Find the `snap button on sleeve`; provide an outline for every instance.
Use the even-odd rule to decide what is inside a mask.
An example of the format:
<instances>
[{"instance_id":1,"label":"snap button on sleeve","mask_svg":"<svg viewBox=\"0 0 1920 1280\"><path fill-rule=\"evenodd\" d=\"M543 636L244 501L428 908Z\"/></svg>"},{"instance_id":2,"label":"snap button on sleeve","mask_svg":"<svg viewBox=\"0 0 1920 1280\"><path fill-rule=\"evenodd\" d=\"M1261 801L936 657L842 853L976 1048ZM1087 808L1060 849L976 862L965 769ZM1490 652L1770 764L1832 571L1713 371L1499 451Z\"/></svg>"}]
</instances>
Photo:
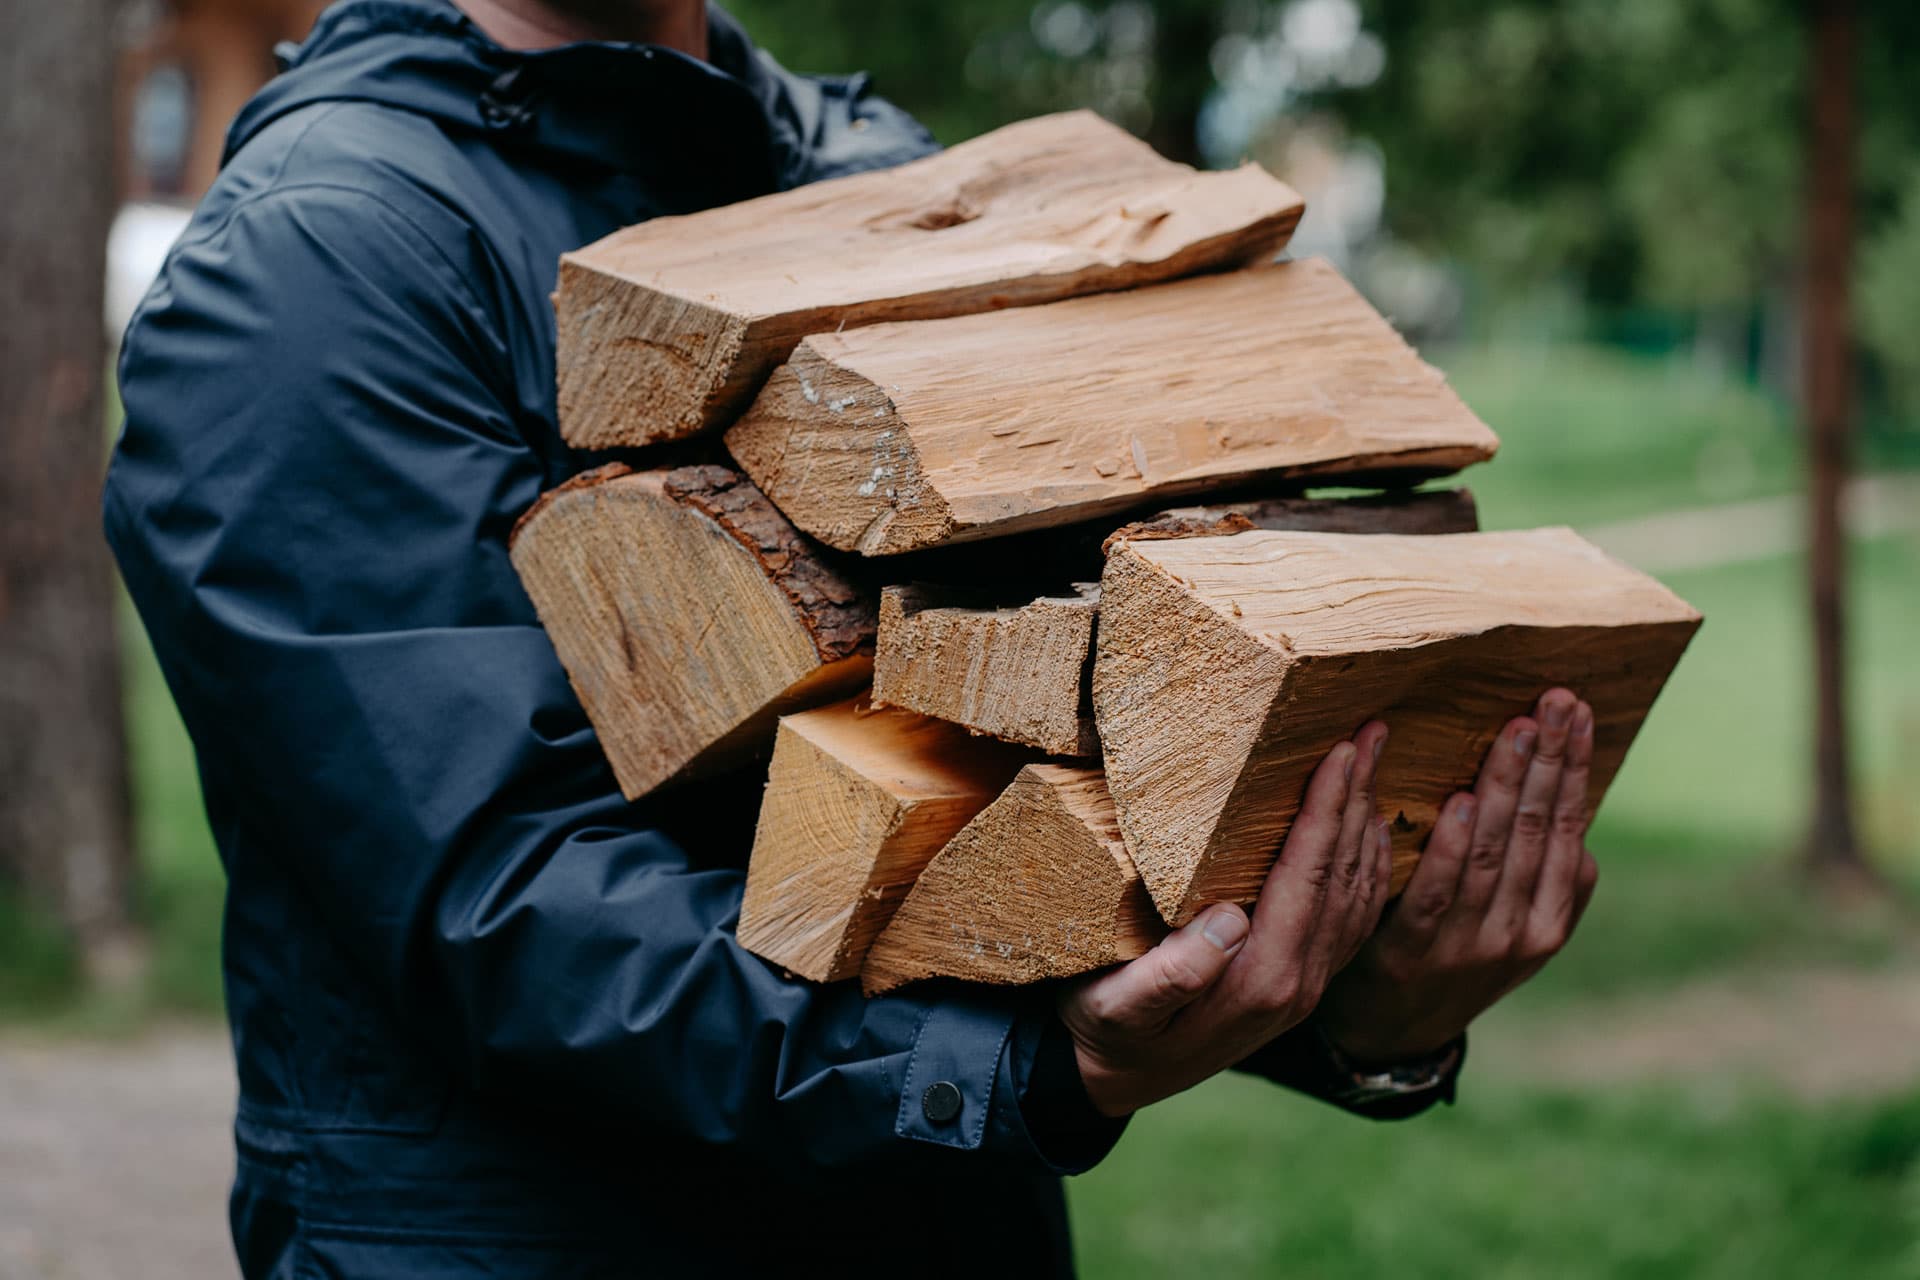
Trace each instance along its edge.
<instances>
[{"instance_id":1,"label":"snap button on sleeve","mask_svg":"<svg viewBox=\"0 0 1920 1280\"><path fill-rule=\"evenodd\" d=\"M947 1124L959 1116L963 1103L962 1094L952 1082L942 1080L931 1084L924 1092L921 1102L923 1113L928 1121L937 1124Z\"/></svg>"}]
</instances>

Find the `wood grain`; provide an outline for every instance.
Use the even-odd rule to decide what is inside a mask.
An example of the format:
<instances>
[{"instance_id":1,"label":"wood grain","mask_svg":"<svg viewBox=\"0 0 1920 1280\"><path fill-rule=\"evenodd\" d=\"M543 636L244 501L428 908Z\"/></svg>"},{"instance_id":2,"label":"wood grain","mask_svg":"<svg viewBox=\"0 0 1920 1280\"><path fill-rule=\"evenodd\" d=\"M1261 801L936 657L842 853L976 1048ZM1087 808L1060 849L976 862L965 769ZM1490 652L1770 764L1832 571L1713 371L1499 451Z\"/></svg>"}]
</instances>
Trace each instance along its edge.
<instances>
[{"instance_id":1,"label":"wood grain","mask_svg":"<svg viewBox=\"0 0 1920 1280\"><path fill-rule=\"evenodd\" d=\"M640 473L615 463L544 494L515 528L510 554L627 797L634 800L666 782L730 765L771 739L778 716L845 696L870 678L875 602L843 576L738 473L712 465Z\"/></svg>"},{"instance_id":2,"label":"wood grain","mask_svg":"<svg viewBox=\"0 0 1920 1280\"><path fill-rule=\"evenodd\" d=\"M1006 312L882 326L806 338L725 438L733 457L798 527L836 548L882 556L1073 522L1202 492L1285 478L1445 473L1492 456L1498 442L1444 382L1329 265L1312 259Z\"/></svg>"},{"instance_id":3,"label":"wood grain","mask_svg":"<svg viewBox=\"0 0 1920 1280\"><path fill-rule=\"evenodd\" d=\"M883 592L875 651L874 696L878 701L954 721L975 731L1034 746L1055 756L1094 757L1100 750L1091 701L1092 641L1099 600L1098 584L1081 583L1072 596L1046 595L1018 605L996 607L981 587L891 586ZM1167 510L1116 530L1105 543L1225 534L1255 528L1364 533L1424 534L1470 532L1478 527L1472 494L1459 490L1332 499L1278 498Z\"/></svg>"},{"instance_id":4,"label":"wood grain","mask_svg":"<svg viewBox=\"0 0 1920 1280\"><path fill-rule=\"evenodd\" d=\"M980 606L977 593L920 586L888 587L882 594L874 673L875 700L955 722L975 732L1033 746L1054 756L1097 756L1098 741L1084 689L1090 676L1092 632L1098 607L1097 584L1075 584L1072 596L1044 596L1014 607Z\"/></svg>"},{"instance_id":5,"label":"wood grain","mask_svg":"<svg viewBox=\"0 0 1920 1280\"><path fill-rule=\"evenodd\" d=\"M555 302L558 331L558 409L562 435L579 448L654 444L726 425L802 336L894 320L950 316L1044 302L1270 258L1285 244L1304 207L1297 194L1253 165L1214 174L1176 164L1089 112L1026 120L891 170L855 175L685 216L660 218L617 232L562 259Z\"/></svg>"},{"instance_id":6,"label":"wood grain","mask_svg":"<svg viewBox=\"0 0 1920 1280\"><path fill-rule=\"evenodd\" d=\"M863 989L871 996L919 979L937 976L1000 984L1020 984L1070 976L1135 958L1150 949L1166 932L1123 845L1113 804L1100 770L1037 762L1024 768L1000 797L975 817L933 858L870 950L861 973Z\"/></svg>"},{"instance_id":7,"label":"wood grain","mask_svg":"<svg viewBox=\"0 0 1920 1280\"><path fill-rule=\"evenodd\" d=\"M1377 716L1393 731L1380 765L1382 813L1393 822L1396 888L1405 882L1446 795L1469 786L1495 733L1551 685L1567 685L1595 707L1596 741L1589 799L1597 807L1655 697L1700 622L1700 615L1657 582L1613 561L1565 528L1413 537L1255 531L1226 536L1117 543L1104 574L1092 693L1108 777L1129 851L1166 919L1181 924L1210 901L1252 902L1287 832L1311 770L1332 746Z\"/></svg>"},{"instance_id":8,"label":"wood grain","mask_svg":"<svg viewBox=\"0 0 1920 1280\"><path fill-rule=\"evenodd\" d=\"M900 710L876 709L862 695L834 705L781 718L753 850L738 929L738 940L750 951L801 976L827 982L858 974L869 947L933 855L1006 786L1032 753L968 734L955 726Z\"/></svg>"}]
</instances>

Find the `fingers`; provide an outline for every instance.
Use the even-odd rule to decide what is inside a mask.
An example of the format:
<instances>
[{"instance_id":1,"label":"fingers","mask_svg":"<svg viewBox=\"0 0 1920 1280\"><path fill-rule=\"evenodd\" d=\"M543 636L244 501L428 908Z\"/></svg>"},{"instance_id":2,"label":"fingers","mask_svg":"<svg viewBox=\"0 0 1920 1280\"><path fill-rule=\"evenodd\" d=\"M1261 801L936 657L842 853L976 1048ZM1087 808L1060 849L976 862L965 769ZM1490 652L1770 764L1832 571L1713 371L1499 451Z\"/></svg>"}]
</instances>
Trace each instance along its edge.
<instances>
[{"instance_id":1,"label":"fingers","mask_svg":"<svg viewBox=\"0 0 1920 1280\"><path fill-rule=\"evenodd\" d=\"M1345 968L1377 929L1389 896L1393 864L1391 825L1383 818L1373 824L1369 831L1367 865L1364 871L1364 892L1356 898L1356 908L1345 946L1333 966L1335 971Z\"/></svg>"},{"instance_id":2,"label":"fingers","mask_svg":"<svg viewBox=\"0 0 1920 1280\"><path fill-rule=\"evenodd\" d=\"M1386 727L1370 722L1352 742L1339 743L1317 767L1279 857L1255 904L1252 927L1244 952L1234 963L1234 991L1251 1005L1277 1013L1316 1000L1325 981L1346 956L1350 934L1358 925L1352 905L1360 890L1362 857L1370 845L1373 769Z\"/></svg>"},{"instance_id":3,"label":"fingers","mask_svg":"<svg viewBox=\"0 0 1920 1280\"><path fill-rule=\"evenodd\" d=\"M1131 1035L1152 1035L1162 1029L1170 1019L1214 986L1248 938L1249 922L1243 910L1230 904L1214 904L1142 956L1090 983L1079 996L1086 1013L1099 1025Z\"/></svg>"},{"instance_id":4,"label":"fingers","mask_svg":"<svg viewBox=\"0 0 1920 1280\"><path fill-rule=\"evenodd\" d=\"M1376 869L1381 855L1377 795L1377 765L1388 736L1387 726L1375 720L1364 726L1354 739L1358 756L1343 823L1329 907L1339 906L1343 898L1345 910L1329 922L1337 927L1329 931L1329 958L1334 969L1341 968L1372 929L1386 896L1376 888Z\"/></svg>"},{"instance_id":5,"label":"fingers","mask_svg":"<svg viewBox=\"0 0 1920 1280\"><path fill-rule=\"evenodd\" d=\"M1517 717L1506 726L1490 750L1476 782L1473 827L1452 910L1475 920L1483 918L1499 881L1521 786L1538 737L1539 726L1531 717Z\"/></svg>"},{"instance_id":6,"label":"fingers","mask_svg":"<svg viewBox=\"0 0 1920 1280\"><path fill-rule=\"evenodd\" d=\"M1460 888L1476 823L1477 801L1470 793L1455 793L1443 807L1419 861L1395 911L1393 927L1412 956L1424 955L1431 947L1445 917L1454 904Z\"/></svg>"},{"instance_id":7,"label":"fingers","mask_svg":"<svg viewBox=\"0 0 1920 1280\"><path fill-rule=\"evenodd\" d=\"M1353 738L1356 756L1336 857L1336 883L1350 891L1364 887L1363 869L1369 868L1373 844L1371 827L1378 810L1376 798L1377 765L1388 736L1387 726L1378 721L1370 721Z\"/></svg>"},{"instance_id":8,"label":"fingers","mask_svg":"<svg viewBox=\"0 0 1920 1280\"><path fill-rule=\"evenodd\" d=\"M1291 961L1319 921L1331 879L1351 789L1351 776L1357 765L1358 750L1351 742L1340 742L1316 768L1274 868L1269 874L1256 903L1244 964L1263 966Z\"/></svg>"},{"instance_id":9,"label":"fingers","mask_svg":"<svg viewBox=\"0 0 1920 1280\"><path fill-rule=\"evenodd\" d=\"M1505 837L1505 853L1487 917L1487 929L1498 939L1518 940L1528 921L1547 851L1576 712L1582 704L1567 689L1557 688L1545 692L1536 703L1535 714L1539 727L1536 743L1519 788L1510 828Z\"/></svg>"},{"instance_id":10,"label":"fingers","mask_svg":"<svg viewBox=\"0 0 1920 1280\"><path fill-rule=\"evenodd\" d=\"M1568 932L1577 928L1586 911L1597 886L1599 870L1592 853L1583 849L1579 870L1577 874L1574 906Z\"/></svg>"},{"instance_id":11,"label":"fingers","mask_svg":"<svg viewBox=\"0 0 1920 1280\"><path fill-rule=\"evenodd\" d=\"M1592 708L1582 701L1575 708L1567 749L1566 762L1551 809L1547 847L1526 928L1529 950L1550 953L1563 943L1572 928L1578 881L1589 858L1583 843L1589 819L1587 793L1593 749L1594 722Z\"/></svg>"}]
</instances>

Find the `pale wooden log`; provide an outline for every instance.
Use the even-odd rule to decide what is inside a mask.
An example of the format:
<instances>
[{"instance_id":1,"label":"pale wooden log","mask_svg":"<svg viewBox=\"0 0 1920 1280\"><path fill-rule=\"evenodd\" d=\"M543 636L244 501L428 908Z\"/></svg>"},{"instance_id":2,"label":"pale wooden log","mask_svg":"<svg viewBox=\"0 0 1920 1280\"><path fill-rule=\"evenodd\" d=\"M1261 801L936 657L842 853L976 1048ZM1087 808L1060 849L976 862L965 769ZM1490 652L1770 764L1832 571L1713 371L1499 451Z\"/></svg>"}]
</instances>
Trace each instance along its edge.
<instances>
[{"instance_id":1,"label":"pale wooden log","mask_svg":"<svg viewBox=\"0 0 1920 1280\"><path fill-rule=\"evenodd\" d=\"M887 588L882 595L874 674L874 699L954 722L974 731L1035 747L1052 755L1092 757L1099 749L1085 689L1098 596L1096 584L1075 584L1073 596L1045 596L1011 609L958 604L956 593L918 586Z\"/></svg>"},{"instance_id":2,"label":"pale wooden log","mask_svg":"<svg viewBox=\"0 0 1920 1280\"><path fill-rule=\"evenodd\" d=\"M545 494L515 527L510 550L513 561L629 800L664 783L730 765L770 739L778 716L846 696L870 678L874 615L873 599L841 574L738 473L716 465L641 472L613 463Z\"/></svg>"},{"instance_id":3,"label":"pale wooden log","mask_svg":"<svg viewBox=\"0 0 1920 1280\"><path fill-rule=\"evenodd\" d=\"M1085 520L1158 500L1285 478L1440 474L1491 457L1498 442L1447 385L1328 264L1311 259L982 316L876 326L806 338L725 438L731 454L799 528L840 549L883 555Z\"/></svg>"},{"instance_id":4,"label":"pale wooden log","mask_svg":"<svg viewBox=\"0 0 1920 1280\"><path fill-rule=\"evenodd\" d=\"M749 868L737 937L748 950L803 977L828 982L858 974L869 947L933 855L1002 790L1032 754L1006 744L971 736L956 726L896 709L876 709L862 695L838 704L781 718Z\"/></svg>"},{"instance_id":5,"label":"pale wooden log","mask_svg":"<svg viewBox=\"0 0 1920 1280\"><path fill-rule=\"evenodd\" d=\"M1167 933L1123 845L1113 804L1100 770L1036 762L1024 768L999 798L975 817L932 859L871 949L861 972L863 989L872 996L915 980L937 976L1000 984L1021 984L1070 976L1137 958Z\"/></svg>"},{"instance_id":6,"label":"pale wooden log","mask_svg":"<svg viewBox=\"0 0 1920 1280\"><path fill-rule=\"evenodd\" d=\"M1044 596L1013 608L982 605L978 591L925 586L889 587L883 592L875 654L874 695L877 700L959 723L975 731L1038 747L1052 755L1090 757L1100 753L1091 702L1092 638L1100 598L1097 584L1075 584L1073 597ZM1172 509L1116 530L1105 542L1223 534L1256 528L1365 533L1439 534L1475 531L1478 515L1470 492L1459 490L1339 499L1282 498Z\"/></svg>"},{"instance_id":7,"label":"pale wooden log","mask_svg":"<svg viewBox=\"0 0 1920 1280\"><path fill-rule=\"evenodd\" d=\"M559 421L564 437L577 447L602 448L674 440L726 423L804 335L885 321L950 316L1044 302L1270 258L1285 244L1304 207L1297 193L1255 166L1209 174L1163 159L1123 131L1084 111L1023 121L898 168L837 179L682 217L663 217L623 230L562 258L557 292Z\"/></svg>"},{"instance_id":8,"label":"pale wooden log","mask_svg":"<svg viewBox=\"0 0 1920 1280\"><path fill-rule=\"evenodd\" d=\"M1470 786L1486 750L1507 719L1528 711L1543 689L1565 684L1593 704L1597 723L1589 802L1597 807L1656 695L1700 622L1700 615L1657 582L1613 561L1565 528L1409 537L1254 531L1229 536L1117 543L1104 574L1092 694L1109 778L1128 848L1166 919L1181 924L1210 901L1251 902L1281 845L1312 770L1331 747L1377 716L1393 731L1380 765L1380 811L1393 821L1396 889L1404 883L1447 795Z\"/></svg>"}]
</instances>

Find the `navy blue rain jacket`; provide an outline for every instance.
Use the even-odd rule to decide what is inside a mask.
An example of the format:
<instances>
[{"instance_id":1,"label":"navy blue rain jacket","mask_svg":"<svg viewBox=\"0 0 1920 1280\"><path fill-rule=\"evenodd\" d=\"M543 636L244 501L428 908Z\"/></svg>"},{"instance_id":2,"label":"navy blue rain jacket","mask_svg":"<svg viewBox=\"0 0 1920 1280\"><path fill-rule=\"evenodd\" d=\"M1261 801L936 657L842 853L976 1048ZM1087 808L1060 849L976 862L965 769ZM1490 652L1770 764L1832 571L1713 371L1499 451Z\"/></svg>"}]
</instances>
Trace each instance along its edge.
<instances>
[{"instance_id":1,"label":"navy blue rain jacket","mask_svg":"<svg viewBox=\"0 0 1920 1280\"><path fill-rule=\"evenodd\" d=\"M1091 1112L1045 994L932 987L881 999L790 980L738 947L733 932L760 786L744 776L627 804L506 557L510 526L541 492L587 467L555 431L553 288L559 255L624 225L912 158L933 149L925 131L854 78L802 78L780 70L715 9L710 64L650 46L591 44L525 54L497 48L445 0L344 0L234 124L227 164L131 325L120 370L127 421L105 488L106 531L195 743L211 825L229 877L223 955L240 1087L232 1226L247 1277L635 1276L832 1268L842 1274L1063 1274L1071 1269L1058 1176L1096 1162L1120 1131ZM1313 1089L1312 1069L1288 1040L1270 1052L1265 1073ZM931 1119L921 1100L941 1080L959 1090L958 1117Z\"/></svg>"}]
</instances>

